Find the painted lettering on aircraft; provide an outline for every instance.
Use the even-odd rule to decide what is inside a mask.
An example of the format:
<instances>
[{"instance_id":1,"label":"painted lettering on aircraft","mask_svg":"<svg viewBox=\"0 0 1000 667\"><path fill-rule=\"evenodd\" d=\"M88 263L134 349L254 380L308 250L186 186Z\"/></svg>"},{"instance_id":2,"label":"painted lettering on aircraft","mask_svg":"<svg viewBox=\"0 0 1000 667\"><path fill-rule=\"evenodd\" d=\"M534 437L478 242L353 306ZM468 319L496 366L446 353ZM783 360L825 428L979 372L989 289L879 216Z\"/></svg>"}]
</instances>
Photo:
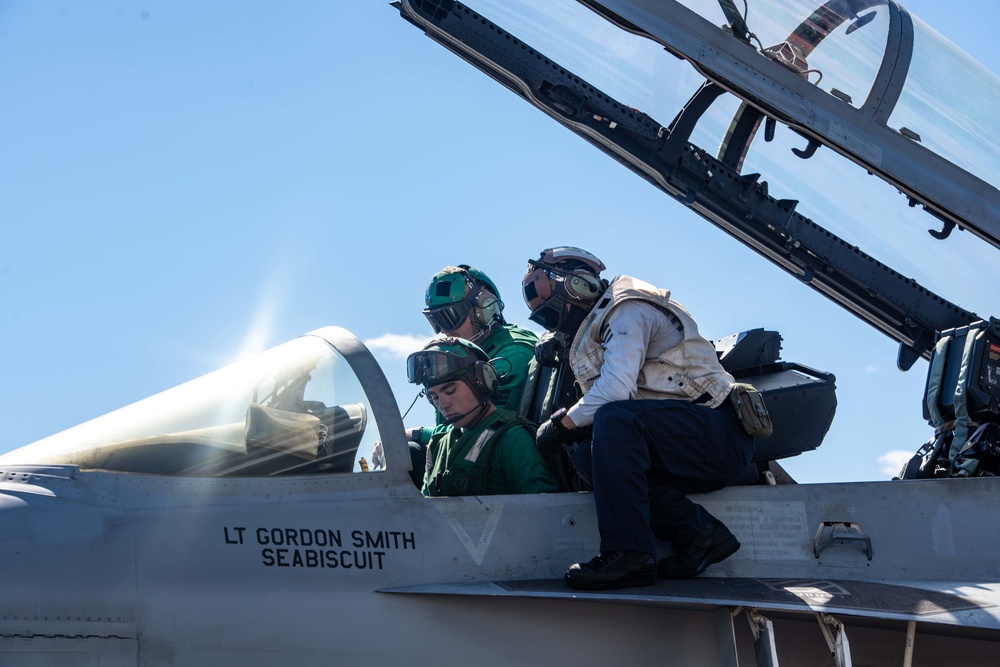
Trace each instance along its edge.
<instances>
[{"instance_id":1,"label":"painted lettering on aircraft","mask_svg":"<svg viewBox=\"0 0 1000 667\"><path fill-rule=\"evenodd\" d=\"M735 557L758 560L799 560L812 558L811 541L813 534L809 529L804 503L796 501L765 501L761 502L721 501L708 501L704 502L705 507L727 525L744 545Z\"/></svg>"},{"instance_id":2,"label":"painted lettering on aircraft","mask_svg":"<svg viewBox=\"0 0 1000 667\"><path fill-rule=\"evenodd\" d=\"M294 548L263 548L261 552L263 566L272 567L329 568L356 569L362 570L369 569L383 570L383 557L387 554L383 551L335 550L303 549Z\"/></svg>"},{"instance_id":3,"label":"painted lettering on aircraft","mask_svg":"<svg viewBox=\"0 0 1000 667\"><path fill-rule=\"evenodd\" d=\"M388 564L386 558L391 552L416 550L415 532L409 531L381 530L354 530L276 527L224 526L223 531L224 543L228 545L252 545L260 547L261 564L270 568L310 568L356 570L382 570Z\"/></svg>"}]
</instances>

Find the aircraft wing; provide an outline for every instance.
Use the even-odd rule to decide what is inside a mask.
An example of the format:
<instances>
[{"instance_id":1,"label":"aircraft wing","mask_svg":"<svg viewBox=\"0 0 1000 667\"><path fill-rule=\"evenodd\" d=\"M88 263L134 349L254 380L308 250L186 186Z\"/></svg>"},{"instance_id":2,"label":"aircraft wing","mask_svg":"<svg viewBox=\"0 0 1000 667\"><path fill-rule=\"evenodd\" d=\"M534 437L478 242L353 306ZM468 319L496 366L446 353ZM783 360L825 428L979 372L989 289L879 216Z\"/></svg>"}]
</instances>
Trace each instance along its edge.
<instances>
[{"instance_id":1,"label":"aircraft wing","mask_svg":"<svg viewBox=\"0 0 1000 667\"><path fill-rule=\"evenodd\" d=\"M819 613L878 619L888 619L992 630L1000 629L1000 584L945 585L923 582L894 583L838 580L721 578L702 577L687 580L659 581L652 586L611 591L589 592L571 589L560 579L432 584L386 589L379 592L394 594L569 599L606 603L698 609L706 610L722 607L750 607L762 613L778 612Z\"/></svg>"}]
</instances>

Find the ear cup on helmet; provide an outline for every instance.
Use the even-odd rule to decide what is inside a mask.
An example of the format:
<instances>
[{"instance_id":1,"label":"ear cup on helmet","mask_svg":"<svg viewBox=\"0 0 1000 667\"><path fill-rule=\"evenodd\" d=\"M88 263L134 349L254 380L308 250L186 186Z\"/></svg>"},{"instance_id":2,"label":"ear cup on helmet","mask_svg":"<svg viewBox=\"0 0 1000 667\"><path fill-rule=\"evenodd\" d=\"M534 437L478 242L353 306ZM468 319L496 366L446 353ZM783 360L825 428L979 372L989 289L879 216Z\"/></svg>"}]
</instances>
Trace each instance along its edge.
<instances>
[{"instance_id":1,"label":"ear cup on helmet","mask_svg":"<svg viewBox=\"0 0 1000 667\"><path fill-rule=\"evenodd\" d=\"M477 371L477 375L481 377L482 383L488 395L492 394L498 386L499 378L497 373L491 363L487 362L478 362L476 365Z\"/></svg>"},{"instance_id":2,"label":"ear cup on helmet","mask_svg":"<svg viewBox=\"0 0 1000 667\"><path fill-rule=\"evenodd\" d=\"M587 301L595 300L602 291L602 285L600 279L596 276L584 271L574 271L565 277L564 282L565 289L568 295L576 299Z\"/></svg>"},{"instance_id":3,"label":"ear cup on helmet","mask_svg":"<svg viewBox=\"0 0 1000 667\"><path fill-rule=\"evenodd\" d=\"M474 307L473 311L482 326L490 326L500 317L503 305L497 296L483 288L474 299Z\"/></svg>"}]
</instances>

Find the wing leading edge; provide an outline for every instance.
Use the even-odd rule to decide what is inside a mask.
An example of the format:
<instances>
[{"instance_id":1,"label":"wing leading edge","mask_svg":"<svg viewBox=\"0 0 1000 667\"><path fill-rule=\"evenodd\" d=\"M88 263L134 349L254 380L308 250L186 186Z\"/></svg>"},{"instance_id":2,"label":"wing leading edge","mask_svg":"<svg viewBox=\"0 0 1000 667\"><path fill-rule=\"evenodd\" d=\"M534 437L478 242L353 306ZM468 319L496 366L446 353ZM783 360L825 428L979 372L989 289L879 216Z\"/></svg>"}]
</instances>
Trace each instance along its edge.
<instances>
[{"instance_id":1,"label":"wing leading edge","mask_svg":"<svg viewBox=\"0 0 1000 667\"><path fill-rule=\"evenodd\" d=\"M722 607L749 607L765 612L821 613L995 630L1000 630L1000 584L977 584L966 587L950 584L946 587L924 582L893 583L837 580L719 578L704 577L687 580L659 581L653 586L612 591L588 592L571 589L560 579L428 584L380 590L389 594L566 599L644 606L659 606L710 610Z\"/></svg>"}]
</instances>

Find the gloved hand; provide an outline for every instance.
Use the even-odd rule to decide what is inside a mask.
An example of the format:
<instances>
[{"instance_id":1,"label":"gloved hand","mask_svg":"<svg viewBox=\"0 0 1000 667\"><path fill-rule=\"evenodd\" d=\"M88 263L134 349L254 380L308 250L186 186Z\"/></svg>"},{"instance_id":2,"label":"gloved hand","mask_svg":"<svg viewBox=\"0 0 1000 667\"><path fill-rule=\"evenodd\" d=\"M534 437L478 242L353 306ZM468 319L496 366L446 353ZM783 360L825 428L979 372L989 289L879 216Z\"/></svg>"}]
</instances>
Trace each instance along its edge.
<instances>
[{"instance_id":1,"label":"gloved hand","mask_svg":"<svg viewBox=\"0 0 1000 667\"><path fill-rule=\"evenodd\" d=\"M548 367L557 367L560 363L565 347L562 336L551 332L546 332L541 336L534 349L534 355L536 360L541 366Z\"/></svg>"},{"instance_id":2,"label":"gloved hand","mask_svg":"<svg viewBox=\"0 0 1000 667\"><path fill-rule=\"evenodd\" d=\"M567 413L564 408L553 413L551 417L538 428L535 440L537 448L542 451L550 451L558 448L559 446L571 443L577 439L573 429L568 428L562 424L562 417Z\"/></svg>"}]
</instances>

